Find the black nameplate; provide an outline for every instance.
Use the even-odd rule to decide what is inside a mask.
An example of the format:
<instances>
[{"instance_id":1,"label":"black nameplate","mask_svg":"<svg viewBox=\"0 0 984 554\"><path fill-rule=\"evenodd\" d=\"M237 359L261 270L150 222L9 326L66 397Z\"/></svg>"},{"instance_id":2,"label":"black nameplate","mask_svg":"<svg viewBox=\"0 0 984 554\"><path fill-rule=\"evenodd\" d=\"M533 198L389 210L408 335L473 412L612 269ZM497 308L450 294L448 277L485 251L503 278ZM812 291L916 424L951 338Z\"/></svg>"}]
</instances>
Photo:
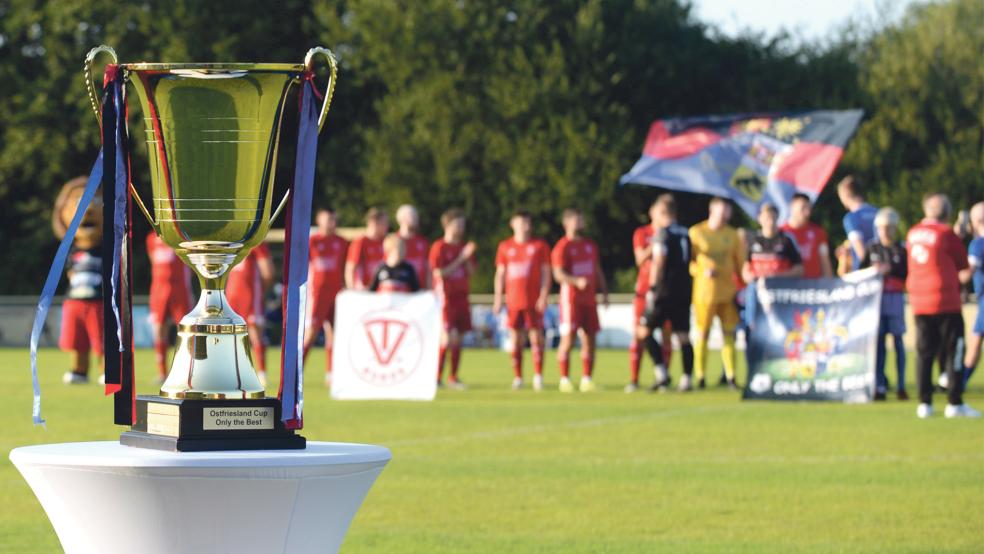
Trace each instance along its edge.
<instances>
[{"instance_id":1,"label":"black nameplate","mask_svg":"<svg viewBox=\"0 0 984 554\"><path fill-rule=\"evenodd\" d=\"M155 396L138 396L136 402L137 420L130 430L121 435L120 441L122 445L171 451L271 450L280 449L304 449L307 441L293 430L285 428L280 419L281 413L280 402L274 398L230 400L173 399Z\"/></svg>"}]
</instances>

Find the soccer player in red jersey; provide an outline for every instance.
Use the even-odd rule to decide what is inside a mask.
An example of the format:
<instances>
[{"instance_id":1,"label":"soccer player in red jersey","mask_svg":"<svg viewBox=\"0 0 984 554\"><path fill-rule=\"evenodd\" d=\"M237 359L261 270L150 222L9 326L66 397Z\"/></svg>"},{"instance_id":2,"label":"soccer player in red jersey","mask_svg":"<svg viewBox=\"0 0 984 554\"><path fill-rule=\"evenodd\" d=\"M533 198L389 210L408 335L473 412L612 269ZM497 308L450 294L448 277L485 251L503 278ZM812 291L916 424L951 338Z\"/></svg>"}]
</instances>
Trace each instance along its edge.
<instances>
[{"instance_id":1,"label":"soccer player in red jersey","mask_svg":"<svg viewBox=\"0 0 984 554\"><path fill-rule=\"evenodd\" d=\"M908 255L908 271L906 286L916 323L917 379L920 401L917 411L918 418L929 418L933 413L932 404L933 386L931 375L934 359L941 359L941 372L946 372L948 401L944 414L947 418L958 417L980 417L981 413L964 404L962 396L964 386L962 353L964 338L964 323L962 318L959 273L968 267L967 253L960 239L946 222L951 212L950 202L944 194L930 193L924 198L923 205L925 218L910 229L907 235Z\"/></svg>"},{"instance_id":2,"label":"soccer player in red jersey","mask_svg":"<svg viewBox=\"0 0 984 554\"><path fill-rule=\"evenodd\" d=\"M335 308L335 297L342 288L344 267L348 246L347 241L336 234L336 215L332 209L326 207L318 210L315 217L317 229L309 238L309 276L307 306L307 318L304 342L304 355L305 359L320 330L324 329L326 356L326 384L330 383L332 366L333 324Z\"/></svg>"},{"instance_id":3,"label":"soccer player in red jersey","mask_svg":"<svg viewBox=\"0 0 984 554\"><path fill-rule=\"evenodd\" d=\"M596 388L592 380L595 346L595 337L600 328L597 309L596 290L602 293L605 305L609 304L606 280L600 266L600 259L597 245L592 240L582 237L584 223L580 210L569 208L563 211L562 222L565 234L555 245L550 256L554 279L560 284L560 329L561 337L557 355L560 373L559 391L566 393L573 392L574 388L569 378L569 355L577 333L581 340L582 376L579 386L580 392L590 392Z\"/></svg>"},{"instance_id":4,"label":"soccer player in red jersey","mask_svg":"<svg viewBox=\"0 0 984 554\"><path fill-rule=\"evenodd\" d=\"M803 277L812 279L817 278L827 278L833 276L833 271L829 253L828 238L824 228L810 221L811 209L811 200L806 194L797 193L792 196L790 207L790 215L788 221L781 226L780 230L786 233L795 241L803 262Z\"/></svg>"},{"instance_id":5,"label":"soccer player in red jersey","mask_svg":"<svg viewBox=\"0 0 984 554\"><path fill-rule=\"evenodd\" d=\"M427 239L419 234L419 217L417 209L413 205L406 204L401 206L397 209L396 216L399 236L403 239L406 251L405 260L414 267L417 273L418 282L421 288L431 288L431 276L428 258L429 246Z\"/></svg>"},{"instance_id":6,"label":"soccer player in red jersey","mask_svg":"<svg viewBox=\"0 0 984 554\"><path fill-rule=\"evenodd\" d=\"M512 363L514 374L512 389L517 390L522 387L522 356L524 343L520 331L525 330L529 338L535 369L533 387L535 391L543 390L542 372L544 347L543 328L543 315L546 308L551 282L549 262L549 248L545 242L531 236L531 215L524 210L517 210L509 220L514 236L499 243L496 256L493 312L498 315L503 305L503 295L507 311L509 333L512 344Z\"/></svg>"},{"instance_id":7,"label":"soccer player in red jersey","mask_svg":"<svg viewBox=\"0 0 984 554\"><path fill-rule=\"evenodd\" d=\"M151 277L149 311L149 321L152 328L159 382L163 382L167 372L166 359L168 344L168 320L175 325L192 309L191 285L190 281L191 271L164 242L157 234L152 232L147 235L146 243L147 252L151 262Z\"/></svg>"},{"instance_id":8,"label":"soccer player in red jersey","mask_svg":"<svg viewBox=\"0 0 984 554\"><path fill-rule=\"evenodd\" d=\"M226 288L226 295L231 308L246 320L247 329L260 382L265 386L266 382L266 349L263 341L262 330L265 320L263 302L266 293L274 282L274 270L269 248L264 242L250 251L245 259L230 270Z\"/></svg>"},{"instance_id":9,"label":"soccer player in red jersey","mask_svg":"<svg viewBox=\"0 0 984 554\"><path fill-rule=\"evenodd\" d=\"M378 266L383 263L384 257L382 242L388 231L389 225L388 217L384 211L376 207L369 209L366 215L366 234L352 241L348 248L344 274L346 288L357 290L366 290Z\"/></svg>"},{"instance_id":10,"label":"soccer player in red jersey","mask_svg":"<svg viewBox=\"0 0 984 554\"><path fill-rule=\"evenodd\" d=\"M471 314L468 296L469 290L469 279L475 268L474 255L476 248L475 242L464 242L466 221L463 211L456 209L449 209L442 215L441 221L445 234L430 247L429 264L432 269L434 288L441 303L443 325L437 375L437 380L440 387L447 351L451 351L451 364L448 387L460 390L464 389L464 385L460 380L458 375L460 364L462 334L472 329Z\"/></svg>"}]
</instances>

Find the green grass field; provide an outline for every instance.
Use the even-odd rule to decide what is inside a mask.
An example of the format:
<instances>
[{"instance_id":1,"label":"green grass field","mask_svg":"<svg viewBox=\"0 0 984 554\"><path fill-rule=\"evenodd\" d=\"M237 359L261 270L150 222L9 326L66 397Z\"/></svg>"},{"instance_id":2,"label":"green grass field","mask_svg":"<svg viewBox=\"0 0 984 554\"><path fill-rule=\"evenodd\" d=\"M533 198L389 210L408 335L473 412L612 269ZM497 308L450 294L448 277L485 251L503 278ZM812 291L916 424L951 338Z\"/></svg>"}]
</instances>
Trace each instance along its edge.
<instances>
[{"instance_id":1,"label":"green grass field","mask_svg":"<svg viewBox=\"0 0 984 554\"><path fill-rule=\"evenodd\" d=\"M597 378L603 389L593 394L560 395L553 387L542 393L510 391L507 355L490 351L465 351L463 377L472 387L466 392L441 391L435 403L331 402L321 382L323 354L312 354L306 381L306 436L313 440L364 442L388 446L395 456L365 500L343 547L344 552L854 552L983 552L984 543L984 420L917 420L914 401L860 405L741 402L737 394L720 389L683 394L623 394L628 355L613 350L599 354ZM59 542L35 497L6 457L13 447L37 443L115 439L121 430L111 424L111 404L97 385L66 387L59 382L68 357L52 349L40 353L47 430L31 427L31 393L26 349L0 350L0 388L6 392L0 407L0 450L0 552L58 552ZM979 385L968 393L968 403L984 408L984 390ZM556 386L556 367L552 355L547 358L548 384ZM137 367L151 368L151 351L141 351ZM142 370L142 392L153 392L149 371Z\"/></svg>"}]
</instances>

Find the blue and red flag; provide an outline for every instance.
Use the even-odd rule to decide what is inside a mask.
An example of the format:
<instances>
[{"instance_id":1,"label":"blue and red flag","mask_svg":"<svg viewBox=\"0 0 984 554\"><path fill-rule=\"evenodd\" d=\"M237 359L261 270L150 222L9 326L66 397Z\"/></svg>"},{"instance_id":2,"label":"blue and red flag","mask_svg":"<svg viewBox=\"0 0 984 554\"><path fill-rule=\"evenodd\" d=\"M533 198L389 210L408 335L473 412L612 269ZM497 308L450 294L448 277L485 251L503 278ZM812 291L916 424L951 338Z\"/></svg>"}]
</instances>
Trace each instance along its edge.
<instances>
[{"instance_id":1,"label":"blue and red flag","mask_svg":"<svg viewBox=\"0 0 984 554\"><path fill-rule=\"evenodd\" d=\"M755 114L721 115L657 120L651 125L641 157L627 174L621 177L620 184L641 184L679 191L712 195L731 199L748 214L754 216L762 202L769 201L779 207L781 219L785 220L791 195L799 192L807 195L814 201L827 183L863 116L863 110L813 110Z\"/></svg>"}]
</instances>

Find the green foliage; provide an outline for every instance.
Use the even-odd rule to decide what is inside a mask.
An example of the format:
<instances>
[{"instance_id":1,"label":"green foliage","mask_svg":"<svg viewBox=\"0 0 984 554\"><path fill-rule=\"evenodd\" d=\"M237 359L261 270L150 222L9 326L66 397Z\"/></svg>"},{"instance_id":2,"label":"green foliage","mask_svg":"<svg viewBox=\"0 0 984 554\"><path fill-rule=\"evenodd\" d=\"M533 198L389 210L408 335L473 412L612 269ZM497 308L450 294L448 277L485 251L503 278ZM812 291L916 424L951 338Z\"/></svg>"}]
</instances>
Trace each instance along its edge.
<instances>
[{"instance_id":1,"label":"green foliage","mask_svg":"<svg viewBox=\"0 0 984 554\"><path fill-rule=\"evenodd\" d=\"M860 84L872 105L869 118L862 126L843 160L845 167L856 171L871 188L870 199L873 203L896 206L909 226L922 218L921 199L926 191L936 190L948 193L959 208L984 199L984 65L980 62L984 47L984 4L976 0L953 0L949 2L912 7L899 24L890 26L872 38L860 57Z\"/></svg>"},{"instance_id":2,"label":"green foliage","mask_svg":"<svg viewBox=\"0 0 984 554\"><path fill-rule=\"evenodd\" d=\"M472 289L489 291L493 245L506 234L508 214L519 206L534 212L537 232L551 240L560 235L559 210L573 204L586 212L590 233L599 239L609 275L632 270L630 238L655 190L615 187L618 177L637 159L649 122L658 117L761 110L865 107L870 117L848 151L844 166L875 185L874 201L895 204L911 219L915 196L932 184L967 202L982 189L981 144L981 3L964 0L913 8L899 24L874 31L847 33L831 44L792 46L788 37L722 37L695 20L686 0L561 0L557 2L424 0L413 2L298 0L228 3L187 0L142 3L0 0L0 201L7 207L0 242L9 262L0 266L0 294L35 294L56 245L49 226L51 204L62 182L88 171L98 147L98 130L81 80L81 60L92 45L114 45L124 61L298 61L309 46L323 44L337 51L340 64L339 84L319 150L317 200L337 207L343 225L359 225L366 206L412 202L420 206L425 234L438 235L438 214L451 205L467 210L471 233L480 245L480 271ZM826 194L816 212L836 237L840 229L841 208ZM684 224L704 218L704 200L692 195L680 203ZM136 144L133 165L137 187L147 191L147 167L141 144ZM278 186L289 180L293 150L281 151ZM138 291L147 283L143 257L136 264ZM294 121L289 109L284 136L292 137ZM148 229L138 220L138 236Z\"/></svg>"}]
</instances>

